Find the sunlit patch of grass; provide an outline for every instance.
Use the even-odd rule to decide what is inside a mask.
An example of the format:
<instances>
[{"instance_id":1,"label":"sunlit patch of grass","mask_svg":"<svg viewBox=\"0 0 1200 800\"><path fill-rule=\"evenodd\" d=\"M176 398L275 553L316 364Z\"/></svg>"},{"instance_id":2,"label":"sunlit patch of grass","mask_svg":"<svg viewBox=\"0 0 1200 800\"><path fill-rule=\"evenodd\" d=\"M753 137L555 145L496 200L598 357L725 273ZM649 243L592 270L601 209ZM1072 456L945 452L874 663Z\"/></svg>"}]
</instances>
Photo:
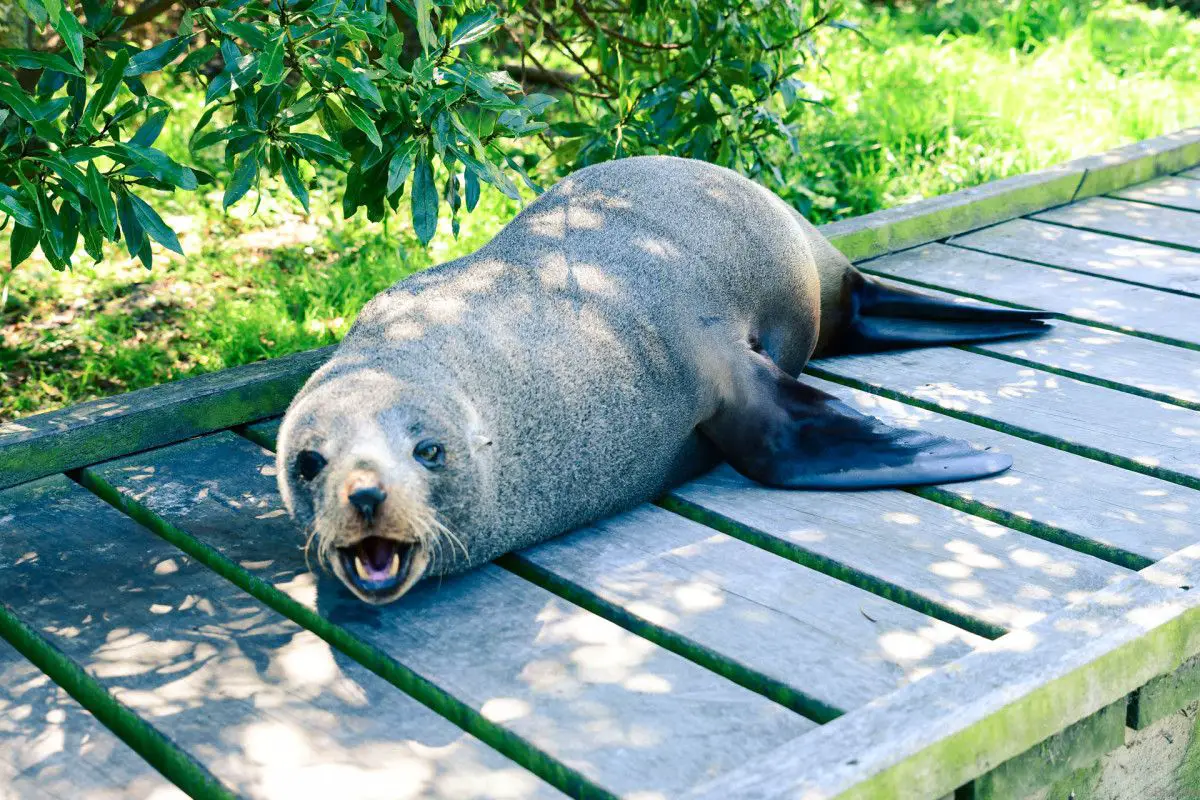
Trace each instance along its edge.
<instances>
[{"instance_id":1,"label":"sunlit patch of grass","mask_svg":"<svg viewBox=\"0 0 1200 800\"><path fill-rule=\"evenodd\" d=\"M182 196L167 204L165 216L177 229L188 257L180 258L155 247L155 268L150 272L115 247L101 265L78 264L71 273L56 273L40 258L26 263L13 277L8 301L0 320L0 419L8 419L179 378L334 343L342 337L365 301L408 274L471 251L485 242L515 211L513 204L496 194L486 195L456 241L446 225L427 252L405 225L388 229L359 220L343 221L331 196L314 193L314 213L306 219L286 193L265 194L257 215L249 215L255 198L223 215L219 196Z\"/></svg>"},{"instance_id":2,"label":"sunlit patch of grass","mask_svg":"<svg viewBox=\"0 0 1200 800\"><path fill-rule=\"evenodd\" d=\"M868 39L831 31L825 67L807 76L829 96L828 111L808 114L798 157L779 146L776 159L787 181L787 198L817 222L852 216L1031 170L1200 123L1200 20L1172 10L1154 10L1123 0L944 0L883 10L873 6L851 9ZM80 254L73 273L58 274L36 257L15 272L0 320L0 420L335 342L371 296L407 274L477 249L517 211L517 205L487 190L476 212L464 218L461 238L451 236L447 219L428 252L420 247L402 214L385 227L340 217L338 176L309 174L313 213L306 218L280 186L265 186L260 205L254 193L225 215L219 193L180 195L155 203L181 235L187 258L178 258L155 247L155 269L149 273L115 247L99 267ZM164 91L176 110L159 143L171 156L213 172L222 169L219 147L204 152L198 161L187 152L187 135L201 111L196 92Z\"/></svg>"},{"instance_id":3,"label":"sunlit patch of grass","mask_svg":"<svg viewBox=\"0 0 1200 800\"><path fill-rule=\"evenodd\" d=\"M790 199L818 222L853 216L1047 166L1200 123L1200 21L1174 10L1150 10L1138 4L972 0L861 13L866 40L839 33L829 39L826 71L811 74L811 82L829 91L829 113L810 115L798 159L780 149L778 158L795 182Z\"/></svg>"}]
</instances>

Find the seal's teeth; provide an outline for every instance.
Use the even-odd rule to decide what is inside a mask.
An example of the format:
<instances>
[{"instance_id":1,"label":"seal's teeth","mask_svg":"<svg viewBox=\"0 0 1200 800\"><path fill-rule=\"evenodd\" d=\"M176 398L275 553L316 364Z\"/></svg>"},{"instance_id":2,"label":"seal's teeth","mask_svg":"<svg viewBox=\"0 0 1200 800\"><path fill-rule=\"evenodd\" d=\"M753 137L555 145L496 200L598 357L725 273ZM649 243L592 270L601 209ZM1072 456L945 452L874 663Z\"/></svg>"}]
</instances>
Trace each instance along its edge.
<instances>
[{"instance_id":1,"label":"seal's teeth","mask_svg":"<svg viewBox=\"0 0 1200 800\"><path fill-rule=\"evenodd\" d=\"M354 558L354 564L356 572L360 579L365 581L371 579L360 556L356 555Z\"/></svg>"},{"instance_id":2,"label":"seal's teeth","mask_svg":"<svg viewBox=\"0 0 1200 800\"><path fill-rule=\"evenodd\" d=\"M395 577L399 572L400 568L400 558L398 553L393 553L393 555L389 565L388 574L389 578Z\"/></svg>"}]
</instances>

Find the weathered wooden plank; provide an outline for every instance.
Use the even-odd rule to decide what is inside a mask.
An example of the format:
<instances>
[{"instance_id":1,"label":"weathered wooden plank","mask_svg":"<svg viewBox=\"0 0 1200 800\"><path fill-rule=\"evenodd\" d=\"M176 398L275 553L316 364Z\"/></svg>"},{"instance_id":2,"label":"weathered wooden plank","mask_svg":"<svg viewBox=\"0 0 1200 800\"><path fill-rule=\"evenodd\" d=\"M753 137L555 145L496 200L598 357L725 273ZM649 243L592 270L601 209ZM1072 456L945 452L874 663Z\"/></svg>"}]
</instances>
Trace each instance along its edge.
<instances>
[{"instance_id":1,"label":"weathered wooden plank","mask_svg":"<svg viewBox=\"0 0 1200 800\"><path fill-rule=\"evenodd\" d=\"M1200 162L1200 127L1194 127L1137 142L1099 154L1080 158L1067 164L1085 172L1076 195L1078 199L1113 191L1122 187L1144 182L1158 176L1177 172Z\"/></svg>"},{"instance_id":2,"label":"weathered wooden plank","mask_svg":"<svg viewBox=\"0 0 1200 800\"><path fill-rule=\"evenodd\" d=\"M855 261L897 251L1083 198L1112 191L1183 169L1200 162L1200 128L1190 128L1066 163L1042 171L1000 180L820 227L823 234L850 259Z\"/></svg>"},{"instance_id":3,"label":"weathered wooden plank","mask_svg":"<svg viewBox=\"0 0 1200 800\"><path fill-rule=\"evenodd\" d=\"M319 638L271 610L71 481L56 475L0 493L0 598L20 617L237 793L249 797L314 796L341 793L354 796L425 797L495 796L497 786L516 796L556 796L556 791L356 663L342 657Z\"/></svg>"},{"instance_id":4,"label":"weathered wooden plank","mask_svg":"<svg viewBox=\"0 0 1200 800\"><path fill-rule=\"evenodd\" d=\"M1113 233L1145 241L1200 250L1200 224L1195 213L1131 201L1101 197L1094 197L1086 200L1035 214L1032 218L1104 233Z\"/></svg>"},{"instance_id":5,"label":"weathered wooden plank","mask_svg":"<svg viewBox=\"0 0 1200 800\"><path fill-rule=\"evenodd\" d=\"M273 454L227 432L96 467L89 472L236 563L449 692L487 717L616 794L657 793L669 796L741 763L753 755L814 727L812 722L491 564L461 577L432 582L381 609L358 602L331 577L315 582L301 551L302 537L282 509L275 484Z\"/></svg>"},{"instance_id":6,"label":"weathered wooden plank","mask_svg":"<svg viewBox=\"0 0 1200 800\"><path fill-rule=\"evenodd\" d=\"M910 405L804 375L803 381L838 397L854 407L898 427L913 428L967 440L980 447L989 447L1013 456L1013 469L992 478L920 490L923 495L944 498L947 503L980 503L1004 515L1014 525L1024 520L1034 526L1034 532L1092 553L1114 550L1141 556L1143 567L1200 540L1199 499L1194 490Z\"/></svg>"},{"instance_id":7,"label":"weathered wooden plank","mask_svg":"<svg viewBox=\"0 0 1200 800\"><path fill-rule=\"evenodd\" d=\"M333 348L323 348L173 382L0 424L0 489L26 481L281 413L311 372L328 358Z\"/></svg>"},{"instance_id":8,"label":"weathered wooden plank","mask_svg":"<svg viewBox=\"0 0 1200 800\"><path fill-rule=\"evenodd\" d=\"M1056 319L1052 329L1033 337L972 345L966 349L997 355L1017 363L1053 371L1152 398L1200 409L1200 361L1193 350L1107 329ZM975 300L924 287L922 293L967 305L979 304ZM903 288L902 283L885 279L883 283Z\"/></svg>"},{"instance_id":9,"label":"weathered wooden plank","mask_svg":"<svg viewBox=\"0 0 1200 800\"><path fill-rule=\"evenodd\" d=\"M1128 391L1133 390L1148 397L1200 409L1200 361L1195 350L1165 344L1140 337L1065 321L1057 321L1052 331L1028 339L993 342L974 346L973 350L1000 355L1029 366L1042 367Z\"/></svg>"},{"instance_id":10,"label":"weathered wooden plank","mask_svg":"<svg viewBox=\"0 0 1200 800\"><path fill-rule=\"evenodd\" d=\"M1122 699L1073 724L1017 756L1001 764L975 781L973 800L1025 800L1041 789L1069 777L1075 771L1093 764L1106 754L1124 745L1125 723L1127 699Z\"/></svg>"},{"instance_id":11,"label":"weathered wooden plank","mask_svg":"<svg viewBox=\"0 0 1200 800\"><path fill-rule=\"evenodd\" d=\"M953 238L949 244L1014 258L1137 283L1155 288L1200 294L1200 254L1163 246L1025 219L1020 219Z\"/></svg>"},{"instance_id":12,"label":"weathered wooden plank","mask_svg":"<svg viewBox=\"0 0 1200 800\"><path fill-rule=\"evenodd\" d=\"M1115 191L1113 195L1120 198L1167 206L1193 211L1200 211L1200 188L1195 180L1169 176Z\"/></svg>"},{"instance_id":13,"label":"weathered wooden plank","mask_svg":"<svg viewBox=\"0 0 1200 800\"><path fill-rule=\"evenodd\" d=\"M904 205L821 226L820 230L841 252L854 261L904 249L1071 201L1075 197L1084 172L1067 164L1046 171L1011 177Z\"/></svg>"},{"instance_id":14,"label":"weathered wooden plank","mask_svg":"<svg viewBox=\"0 0 1200 800\"><path fill-rule=\"evenodd\" d=\"M925 601L1002 629L1025 628L1062 606L1127 574L1122 568L943 505L897 490L847 493L782 491L756 485L725 466L669 493L705 518L716 514L715 524L743 529L748 536L770 540L796 552L799 559L811 556L838 564L885 587L895 587Z\"/></svg>"},{"instance_id":15,"label":"weathered wooden plank","mask_svg":"<svg viewBox=\"0 0 1200 800\"><path fill-rule=\"evenodd\" d=\"M1200 411L1159 402L1063 376L956 349L939 349L825 359L809 366L817 377L857 383L857 387L880 391L989 424L1027 438L1039 439L1193 488L1200 487Z\"/></svg>"},{"instance_id":16,"label":"weathered wooden plank","mask_svg":"<svg viewBox=\"0 0 1200 800\"><path fill-rule=\"evenodd\" d=\"M185 796L49 678L4 641L0 639L0 797L39 800L68 797L83 800L182 800Z\"/></svg>"},{"instance_id":17,"label":"weathered wooden plank","mask_svg":"<svg viewBox=\"0 0 1200 800\"><path fill-rule=\"evenodd\" d=\"M757 758L689 794L688 798L759 800L801 797L811 800L941 796L1121 698L1156 676L1171 672L1200 649L1200 589L1200 546L1192 546L1023 630L1012 633L939 670L821 728Z\"/></svg>"},{"instance_id":18,"label":"weathered wooden plank","mask_svg":"<svg viewBox=\"0 0 1200 800\"><path fill-rule=\"evenodd\" d=\"M553 576L620 608L622 612L680 635L696 645L715 651L839 710L849 710L968 652L985 640L654 506L643 507L521 552L518 557Z\"/></svg>"},{"instance_id":19,"label":"weathered wooden plank","mask_svg":"<svg viewBox=\"0 0 1200 800\"><path fill-rule=\"evenodd\" d=\"M971 250L935 244L874 260L861 266L868 272L1009 304L1022 305L1055 312L1084 323L1094 322L1192 344L1200 344L1200 303L1197 299L1096 277L1038 265Z\"/></svg>"}]
</instances>

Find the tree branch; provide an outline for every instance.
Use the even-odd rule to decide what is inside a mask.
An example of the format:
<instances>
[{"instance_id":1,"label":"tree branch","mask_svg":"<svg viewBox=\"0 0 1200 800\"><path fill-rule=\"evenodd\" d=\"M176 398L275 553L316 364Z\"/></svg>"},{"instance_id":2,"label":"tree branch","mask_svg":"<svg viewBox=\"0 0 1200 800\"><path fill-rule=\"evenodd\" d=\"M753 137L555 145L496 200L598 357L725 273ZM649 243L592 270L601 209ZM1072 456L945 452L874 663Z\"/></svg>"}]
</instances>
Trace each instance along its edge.
<instances>
[{"instance_id":1,"label":"tree branch","mask_svg":"<svg viewBox=\"0 0 1200 800\"><path fill-rule=\"evenodd\" d=\"M567 90L581 78L579 74L561 70L548 69L538 66L530 66L512 63L502 65L503 70L516 80L522 83L529 83Z\"/></svg>"},{"instance_id":2,"label":"tree branch","mask_svg":"<svg viewBox=\"0 0 1200 800\"><path fill-rule=\"evenodd\" d=\"M662 43L646 42L627 36L616 30L600 24L592 18L585 4L576 0L573 5L581 21L594 29L602 32L612 38L639 48L651 50L666 51L675 51L683 49L684 45L676 43Z\"/></svg>"}]
</instances>

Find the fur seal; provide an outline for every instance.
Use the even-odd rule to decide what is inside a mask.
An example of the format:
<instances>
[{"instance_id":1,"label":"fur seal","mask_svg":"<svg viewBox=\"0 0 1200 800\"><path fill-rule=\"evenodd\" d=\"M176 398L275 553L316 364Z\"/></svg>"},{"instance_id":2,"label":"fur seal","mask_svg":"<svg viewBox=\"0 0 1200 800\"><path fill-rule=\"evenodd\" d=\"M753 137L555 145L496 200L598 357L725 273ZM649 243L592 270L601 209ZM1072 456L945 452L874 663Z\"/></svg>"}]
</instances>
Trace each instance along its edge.
<instances>
[{"instance_id":1,"label":"fur seal","mask_svg":"<svg viewBox=\"0 0 1200 800\"><path fill-rule=\"evenodd\" d=\"M890 427L794 379L811 356L1023 336L1046 328L1041 312L965 307L885 286L862 275L805 219L776 195L735 172L698 161L669 157L636 157L588 167L565 178L524 209L493 240L472 254L404 279L367 303L330 361L313 374L287 410L277 447L279 485L287 508L315 540L320 558L359 598L376 604L396 599L423 577L457 572L652 499L724 458L747 477L778 488L853 489L968 480L1004 471L1012 459L953 440Z\"/></svg>"}]
</instances>

